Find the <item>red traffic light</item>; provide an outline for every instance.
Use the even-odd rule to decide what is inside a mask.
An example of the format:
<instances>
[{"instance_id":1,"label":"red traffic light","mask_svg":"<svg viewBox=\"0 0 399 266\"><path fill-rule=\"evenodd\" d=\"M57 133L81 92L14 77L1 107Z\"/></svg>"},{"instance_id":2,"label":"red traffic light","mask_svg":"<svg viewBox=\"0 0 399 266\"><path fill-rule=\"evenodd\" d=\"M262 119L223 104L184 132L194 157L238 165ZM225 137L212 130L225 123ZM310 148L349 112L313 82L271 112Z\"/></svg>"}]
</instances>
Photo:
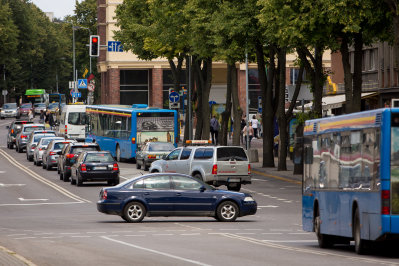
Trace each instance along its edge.
<instances>
[{"instance_id":1,"label":"red traffic light","mask_svg":"<svg viewBox=\"0 0 399 266\"><path fill-rule=\"evenodd\" d=\"M97 43L98 42L98 38L94 37L92 39L92 43Z\"/></svg>"}]
</instances>

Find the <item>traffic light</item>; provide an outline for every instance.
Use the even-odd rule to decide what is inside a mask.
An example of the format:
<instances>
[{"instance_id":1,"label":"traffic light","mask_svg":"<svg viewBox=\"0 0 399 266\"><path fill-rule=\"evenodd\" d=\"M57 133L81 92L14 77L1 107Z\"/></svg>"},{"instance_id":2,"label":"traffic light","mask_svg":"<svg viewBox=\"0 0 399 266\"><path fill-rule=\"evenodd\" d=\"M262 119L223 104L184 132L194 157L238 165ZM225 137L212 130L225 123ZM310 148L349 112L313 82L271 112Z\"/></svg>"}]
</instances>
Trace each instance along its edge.
<instances>
[{"instance_id":1,"label":"traffic light","mask_svg":"<svg viewBox=\"0 0 399 266\"><path fill-rule=\"evenodd\" d=\"M91 35L90 38L90 50L89 52L91 57L97 57L99 56L100 48L100 37L97 35Z\"/></svg>"}]
</instances>

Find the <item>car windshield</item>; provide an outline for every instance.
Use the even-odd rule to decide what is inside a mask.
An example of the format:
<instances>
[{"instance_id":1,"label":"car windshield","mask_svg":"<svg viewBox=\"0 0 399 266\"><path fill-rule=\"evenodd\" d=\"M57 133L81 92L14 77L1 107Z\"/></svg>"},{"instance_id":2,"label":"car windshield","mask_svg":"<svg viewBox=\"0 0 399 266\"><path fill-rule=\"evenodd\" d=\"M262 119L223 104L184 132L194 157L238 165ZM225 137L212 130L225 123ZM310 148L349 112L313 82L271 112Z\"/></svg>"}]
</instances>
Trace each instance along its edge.
<instances>
[{"instance_id":1,"label":"car windshield","mask_svg":"<svg viewBox=\"0 0 399 266\"><path fill-rule=\"evenodd\" d=\"M217 160L220 161L227 161L231 160L242 161L246 161L248 160L245 152L243 148L237 147L224 147L222 148L218 148L217 151Z\"/></svg>"},{"instance_id":2,"label":"car windshield","mask_svg":"<svg viewBox=\"0 0 399 266\"><path fill-rule=\"evenodd\" d=\"M38 103L34 104L35 109L36 108L41 107L45 107L47 106L43 103Z\"/></svg>"},{"instance_id":3,"label":"car windshield","mask_svg":"<svg viewBox=\"0 0 399 266\"><path fill-rule=\"evenodd\" d=\"M170 143L153 143L149 145L149 151L170 151L174 149L175 147Z\"/></svg>"},{"instance_id":4,"label":"car windshield","mask_svg":"<svg viewBox=\"0 0 399 266\"><path fill-rule=\"evenodd\" d=\"M58 103L53 103L49 104L48 108L52 109L53 108L57 108L58 107Z\"/></svg>"},{"instance_id":5,"label":"car windshield","mask_svg":"<svg viewBox=\"0 0 399 266\"><path fill-rule=\"evenodd\" d=\"M24 132L31 132L39 130L45 130L45 127L43 126L36 126L34 127L26 127L24 128Z\"/></svg>"},{"instance_id":6,"label":"car windshield","mask_svg":"<svg viewBox=\"0 0 399 266\"><path fill-rule=\"evenodd\" d=\"M24 108L31 108L32 106L32 104L30 103L24 103L26 104L21 104L21 106L19 107Z\"/></svg>"},{"instance_id":7,"label":"car windshield","mask_svg":"<svg viewBox=\"0 0 399 266\"><path fill-rule=\"evenodd\" d=\"M86 121L86 113L84 112L70 112L68 116L68 123L72 125L85 125Z\"/></svg>"},{"instance_id":8,"label":"car windshield","mask_svg":"<svg viewBox=\"0 0 399 266\"><path fill-rule=\"evenodd\" d=\"M34 142L38 142L39 141L44 137L55 136L55 134L50 134L52 135L46 134L36 134L34 137ZM51 139L46 143L48 144L52 139Z\"/></svg>"},{"instance_id":9,"label":"car windshield","mask_svg":"<svg viewBox=\"0 0 399 266\"><path fill-rule=\"evenodd\" d=\"M97 147L95 146L80 147L78 146L79 147L74 147L71 149L71 153L74 154L80 153L84 151L98 151Z\"/></svg>"},{"instance_id":10,"label":"car windshield","mask_svg":"<svg viewBox=\"0 0 399 266\"><path fill-rule=\"evenodd\" d=\"M9 104L4 104L3 107L3 109L16 109L17 107L16 103L7 103Z\"/></svg>"},{"instance_id":11,"label":"car windshield","mask_svg":"<svg viewBox=\"0 0 399 266\"><path fill-rule=\"evenodd\" d=\"M114 160L110 153L89 153L86 155L85 162L113 162Z\"/></svg>"}]
</instances>

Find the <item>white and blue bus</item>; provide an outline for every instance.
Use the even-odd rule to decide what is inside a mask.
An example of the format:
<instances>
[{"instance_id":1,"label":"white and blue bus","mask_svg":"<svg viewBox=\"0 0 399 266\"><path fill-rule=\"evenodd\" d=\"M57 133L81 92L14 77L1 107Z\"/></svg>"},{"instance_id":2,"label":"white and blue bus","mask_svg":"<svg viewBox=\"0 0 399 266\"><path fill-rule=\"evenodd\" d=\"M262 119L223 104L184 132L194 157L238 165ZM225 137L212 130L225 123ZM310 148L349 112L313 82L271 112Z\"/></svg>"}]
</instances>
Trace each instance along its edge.
<instances>
[{"instance_id":1,"label":"white and blue bus","mask_svg":"<svg viewBox=\"0 0 399 266\"><path fill-rule=\"evenodd\" d=\"M135 159L137 147L151 141L158 141L169 142L177 146L178 126L177 112L173 110L163 109L148 106L144 104L135 104L131 106L123 105L90 105L86 106L86 125L86 141L98 143L102 150L110 151L113 156L119 161L122 159Z\"/></svg>"},{"instance_id":2,"label":"white and blue bus","mask_svg":"<svg viewBox=\"0 0 399 266\"><path fill-rule=\"evenodd\" d=\"M303 230L308 231L314 231L317 235L319 246L323 248L329 247L335 244L355 242L355 251L360 254L367 250L366 242L396 239L399 235L399 108L397 109L381 109L334 117L311 120L305 122L304 135L304 165L302 205Z\"/></svg>"}]
</instances>

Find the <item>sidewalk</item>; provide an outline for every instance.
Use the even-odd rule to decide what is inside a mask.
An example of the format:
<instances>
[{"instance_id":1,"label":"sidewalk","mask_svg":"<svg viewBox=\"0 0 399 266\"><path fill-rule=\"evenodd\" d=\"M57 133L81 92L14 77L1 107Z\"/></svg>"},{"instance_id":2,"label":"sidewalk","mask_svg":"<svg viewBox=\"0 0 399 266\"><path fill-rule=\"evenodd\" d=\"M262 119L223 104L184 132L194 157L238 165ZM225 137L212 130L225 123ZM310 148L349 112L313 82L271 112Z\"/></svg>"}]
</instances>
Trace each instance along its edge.
<instances>
[{"instance_id":1,"label":"sidewalk","mask_svg":"<svg viewBox=\"0 0 399 266\"><path fill-rule=\"evenodd\" d=\"M35 264L34 264L28 260L12 251L7 249L4 247L0 246L0 265L26 266L35 266Z\"/></svg>"}]
</instances>

